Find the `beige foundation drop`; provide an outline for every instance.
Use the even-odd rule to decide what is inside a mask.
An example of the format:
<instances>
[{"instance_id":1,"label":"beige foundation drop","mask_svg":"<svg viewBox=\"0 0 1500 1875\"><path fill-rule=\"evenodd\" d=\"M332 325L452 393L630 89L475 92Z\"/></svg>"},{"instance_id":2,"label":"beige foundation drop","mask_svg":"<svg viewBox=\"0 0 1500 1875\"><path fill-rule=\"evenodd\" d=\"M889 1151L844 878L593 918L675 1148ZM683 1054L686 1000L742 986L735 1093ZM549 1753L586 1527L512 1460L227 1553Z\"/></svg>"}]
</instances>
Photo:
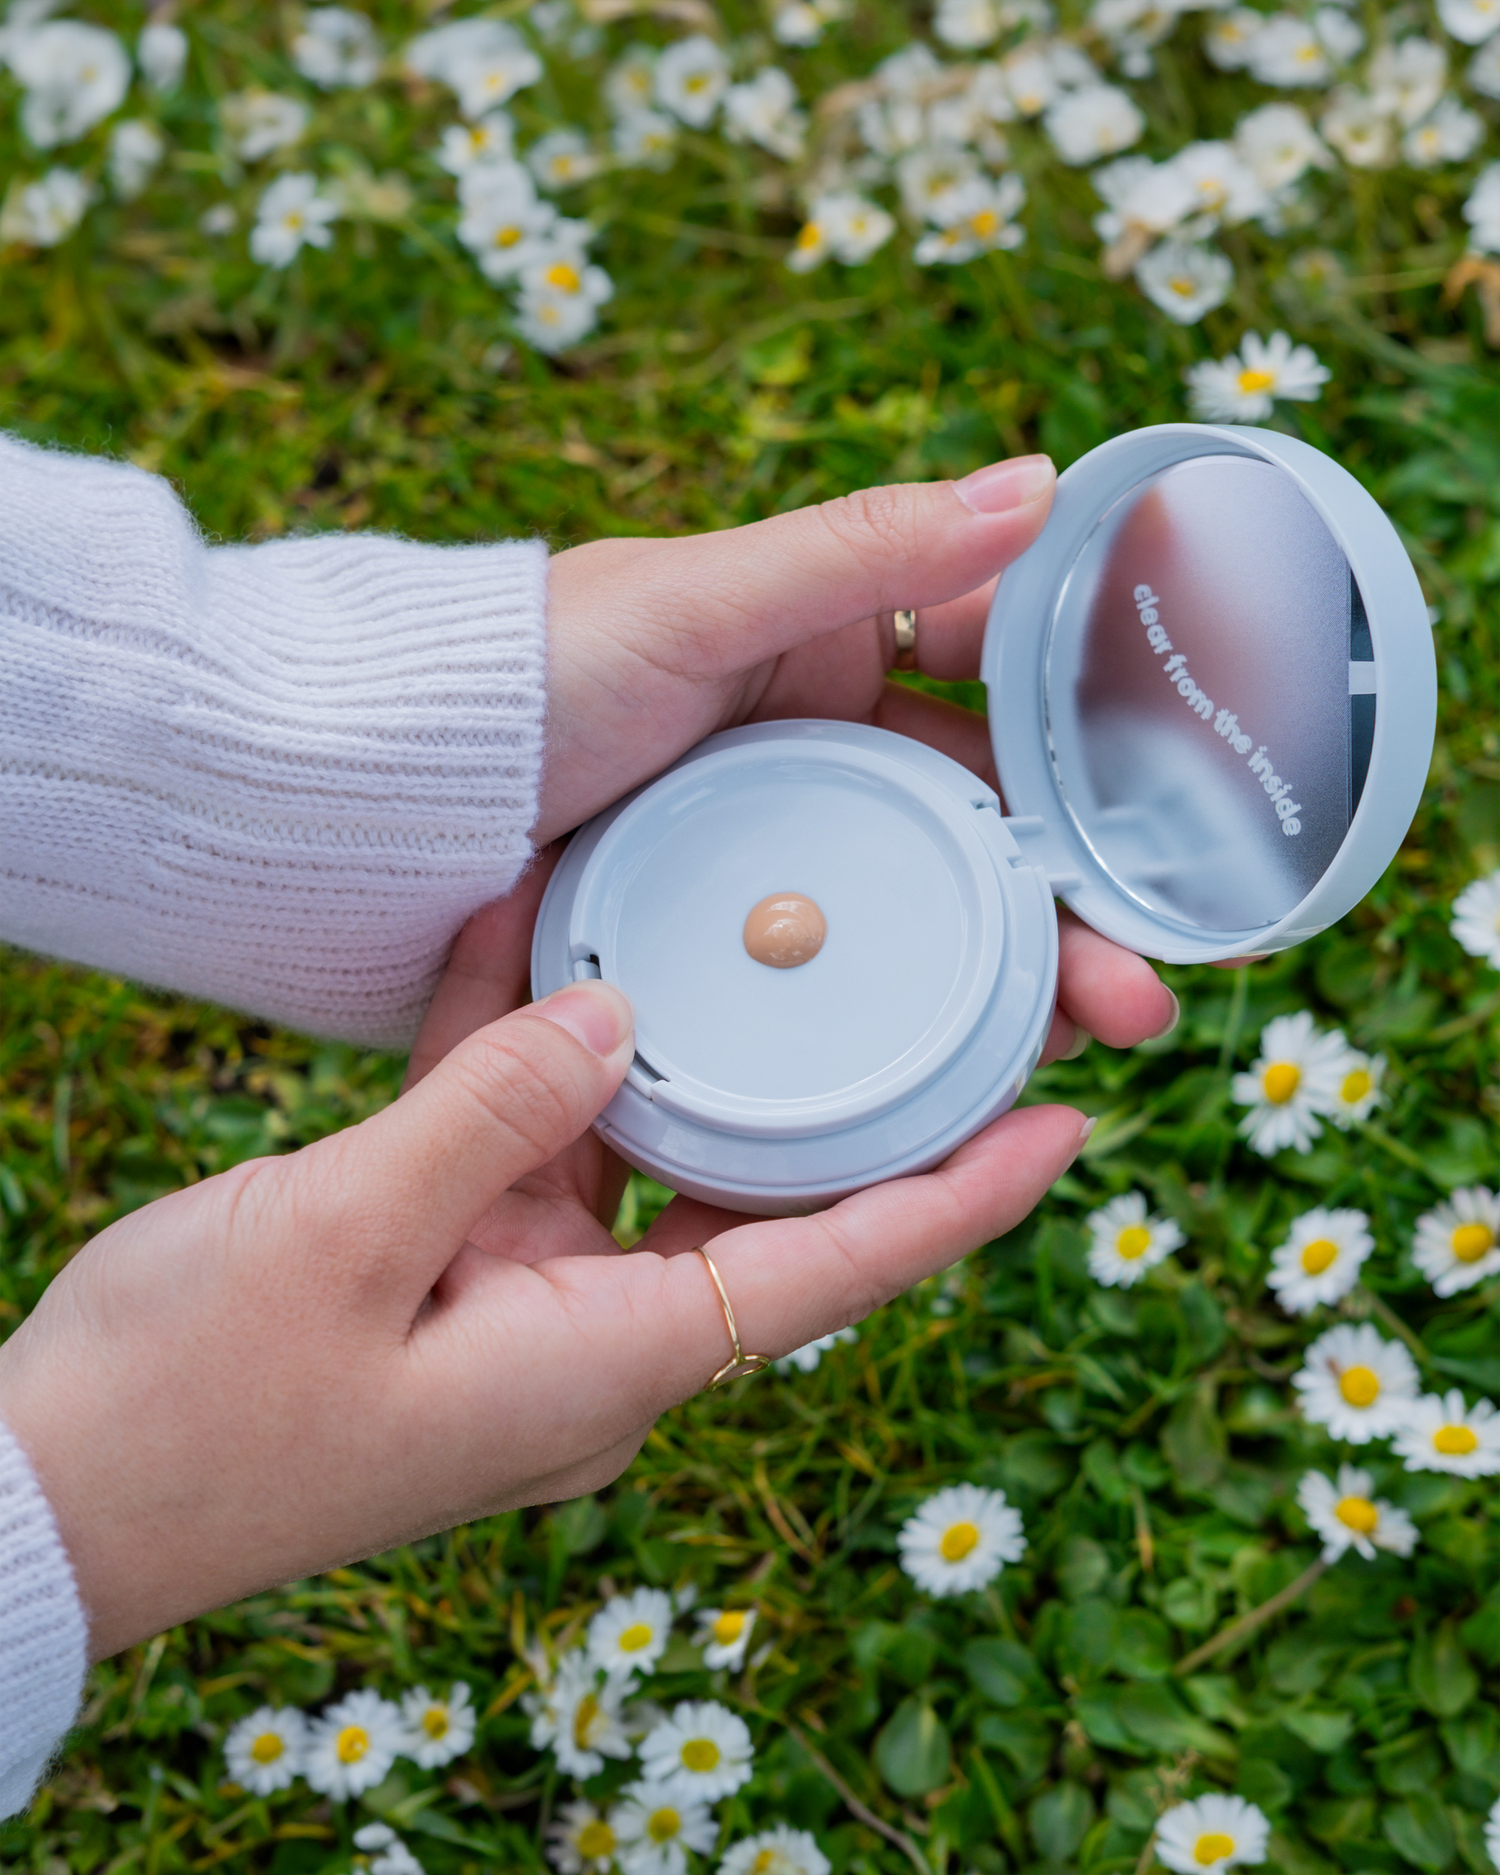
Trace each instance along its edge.
<instances>
[{"instance_id":1,"label":"beige foundation drop","mask_svg":"<svg viewBox=\"0 0 1500 1875\"><path fill-rule=\"evenodd\" d=\"M828 932L825 917L816 902L797 892L770 895L758 903L747 916L743 931L744 950L757 962L778 969L790 969L810 961L821 949Z\"/></svg>"}]
</instances>

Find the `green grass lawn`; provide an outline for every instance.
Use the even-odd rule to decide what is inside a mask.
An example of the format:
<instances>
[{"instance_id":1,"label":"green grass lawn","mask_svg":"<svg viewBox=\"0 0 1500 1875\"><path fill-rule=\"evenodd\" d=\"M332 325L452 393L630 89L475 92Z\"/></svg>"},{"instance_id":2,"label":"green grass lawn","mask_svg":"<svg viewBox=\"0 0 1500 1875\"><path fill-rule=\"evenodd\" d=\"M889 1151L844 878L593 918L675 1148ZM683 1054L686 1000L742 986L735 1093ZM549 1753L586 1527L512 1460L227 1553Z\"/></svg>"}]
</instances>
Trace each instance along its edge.
<instances>
[{"instance_id":1,"label":"green grass lawn","mask_svg":"<svg viewBox=\"0 0 1500 1875\"><path fill-rule=\"evenodd\" d=\"M1386 879L1338 929L1254 971L1168 970L1184 1019L1166 1042L1053 1066L1027 1091L1101 1116L1085 1154L1029 1223L875 1317L809 1375L765 1375L664 1417L626 1477L597 1499L503 1516L198 1620L98 1668L67 1758L29 1816L0 1826L4 1867L73 1874L225 1869L345 1875L359 1824L389 1818L433 1875L542 1867L543 1830L574 1789L527 1740L535 1647L568 1645L605 1593L649 1583L759 1609L748 1668L706 1670L685 1621L646 1690L657 1703L712 1696L745 1715L757 1744L754 1779L720 1807L721 1844L782 1819L812 1830L837 1871L1141 1870L1158 1808L1199 1789L1238 1791L1271 1817L1277 1871L1488 1870L1481 1822L1500 1791L1500 1517L1494 1483L1403 1472L1382 1445L1361 1448L1382 1491L1421 1527L1411 1561L1342 1559L1281 1614L1184 1674L1176 1666L1314 1561L1296 1480L1341 1454L1294 1410L1289 1378L1334 1311L1295 1322L1264 1287L1289 1220L1317 1203L1368 1212L1378 1247L1341 1315L1370 1318L1413 1348L1427 1389L1500 1397L1499 1282L1439 1302L1408 1259L1414 1220L1456 1186L1500 1181L1500 979L1450 938L1447 908L1466 881L1500 865L1500 381L1474 296L1444 297L1456 188L1438 177L1356 175L1321 233L1345 269L1329 288L1257 232L1234 231L1235 294L1200 327L1181 329L1101 271L1081 175L1037 188L1027 245L936 273L893 244L864 266L797 278L780 261L796 216L755 194L760 157L703 141L664 176L585 189L618 294L606 326L556 362L525 349L460 251L414 229L363 224L273 276L195 236L208 162L187 162L214 93L270 60L271 10L194 8L200 84L174 107L184 156L148 204L104 204L59 248L0 255L0 421L24 435L127 456L171 476L212 536L369 526L442 541L541 531L554 541L727 526L870 482L962 473L1000 454L1043 447L1063 465L1119 429L1184 417L1183 367L1284 323L1333 369L1324 397L1274 420L1337 454L1395 518L1433 603L1443 703L1423 811ZM257 1154L295 1149L392 1099L402 1065L11 952L0 963L0 1326L14 1326L78 1243L128 1209ZM363 1801L331 1804L302 1785L263 1801L226 1782L222 1735L254 1706L468 1681L482 1718L473 1752L434 1772L403 1763ZM1388 1102L1367 1125L1266 1162L1238 1141L1228 1083L1271 1016L1303 1008L1389 1060ZM959 1479L1003 1488L1025 1518L1028 1551L988 1594L931 1602L898 1569L895 1532L923 1496ZM1084 1272L1085 1215L1133 1188L1183 1225L1187 1246L1130 1291L1102 1289ZM325 153L403 164L436 119L371 93L330 106ZM1215 134L1229 106L1174 44L1138 93L1178 134ZM913 27L895 7L859 15L825 69L863 71ZM619 1235L633 1242L663 1197L640 1179L627 1192ZM37 167L6 120L0 161ZM606 1797L632 1773L612 1763L587 1791Z\"/></svg>"}]
</instances>

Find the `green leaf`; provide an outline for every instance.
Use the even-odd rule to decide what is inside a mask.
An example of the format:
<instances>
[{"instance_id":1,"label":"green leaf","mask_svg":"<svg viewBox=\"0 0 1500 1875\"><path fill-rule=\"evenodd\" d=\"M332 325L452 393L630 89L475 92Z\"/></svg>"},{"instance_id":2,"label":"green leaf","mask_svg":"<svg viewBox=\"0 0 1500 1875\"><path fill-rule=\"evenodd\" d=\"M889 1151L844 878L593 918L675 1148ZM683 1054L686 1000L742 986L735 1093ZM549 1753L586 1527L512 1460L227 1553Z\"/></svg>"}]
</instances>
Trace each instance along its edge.
<instances>
[{"instance_id":1,"label":"green leaf","mask_svg":"<svg viewBox=\"0 0 1500 1875\"><path fill-rule=\"evenodd\" d=\"M875 1740L875 1763L883 1779L897 1795L917 1798L941 1786L948 1778L951 1759L949 1734L929 1704L915 1696L903 1700Z\"/></svg>"},{"instance_id":2,"label":"green leaf","mask_svg":"<svg viewBox=\"0 0 1500 1875\"><path fill-rule=\"evenodd\" d=\"M1261 1758L1241 1761L1235 1780L1235 1792L1264 1810L1273 1813L1285 1807L1295 1793L1295 1786L1280 1766L1268 1759Z\"/></svg>"},{"instance_id":3,"label":"green leaf","mask_svg":"<svg viewBox=\"0 0 1500 1875\"><path fill-rule=\"evenodd\" d=\"M1163 1677L1170 1671L1173 1657L1170 1629L1161 1617L1148 1610L1133 1608L1120 1613L1117 1621L1115 1645L1111 1663L1125 1677L1137 1679L1154 1679Z\"/></svg>"},{"instance_id":4,"label":"green leaf","mask_svg":"<svg viewBox=\"0 0 1500 1875\"><path fill-rule=\"evenodd\" d=\"M1046 1693L1045 1683L1031 1654L1019 1643L1003 1638L984 1637L968 1641L961 1651L961 1662L971 1682L984 1697L1001 1706L1014 1707Z\"/></svg>"},{"instance_id":5,"label":"green leaf","mask_svg":"<svg viewBox=\"0 0 1500 1875\"><path fill-rule=\"evenodd\" d=\"M1088 1537L1072 1536L1064 1544L1061 1559L1056 1570L1057 1580L1065 1597L1074 1602L1091 1595L1106 1582L1110 1574L1110 1559L1103 1546Z\"/></svg>"},{"instance_id":6,"label":"green leaf","mask_svg":"<svg viewBox=\"0 0 1500 1875\"><path fill-rule=\"evenodd\" d=\"M1444 1723L1439 1729L1450 1758L1457 1770L1500 1788L1500 1720L1494 1707L1488 1704L1481 1704L1466 1712L1461 1718Z\"/></svg>"},{"instance_id":7,"label":"green leaf","mask_svg":"<svg viewBox=\"0 0 1500 1875\"><path fill-rule=\"evenodd\" d=\"M1479 1686L1478 1676L1459 1642L1454 1623L1450 1618L1419 1638L1410 1658L1408 1677L1412 1691L1425 1709L1438 1718L1451 1718L1461 1712L1475 1697Z\"/></svg>"},{"instance_id":8,"label":"green leaf","mask_svg":"<svg viewBox=\"0 0 1500 1875\"><path fill-rule=\"evenodd\" d=\"M1384 1836L1404 1859L1418 1868L1435 1873L1448 1867L1456 1852L1455 1837L1444 1807L1435 1795L1428 1791L1386 1811L1381 1819Z\"/></svg>"},{"instance_id":9,"label":"green leaf","mask_svg":"<svg viewBox=\"0 0 1500 1875\"><path fill-rule=\"evenodd\" d=\"M1027 1813L1033 1840L1043 1862L1066 1863L1077 1850L1094 1819L1094 1803L1083 1785L1064 1779L1034 1800Z\"/></svg>"},{"instance_id":10,"label":"green leaf","mask_svg":"<svg viewBox=\"0 0 1500 1875\"><path fill-rule=\"evenodd\" d=\"M1354 1725L1353 1715L1347 1711L1330 1712L1301 1709L1281 1713L1281 1724L1315 1751L1325 1755L1336 1751L1349 1737Z\"/></svg>"},{"instance_id":11,"label":"green leaf","mask_svg":"<svg viewBox=\"0 0 1500 1875\"><path fill-rule=\"evenodd\" d=\"M1216 1411L1215 1392L1212 1384L1199 1384L1180 1399L1173 1410L1162 1433L1162 1448L1182 1487L1188 1490L1205 1490L1213 1484L1222 1471L1227 1449L1227 1438Z\"/></svg>"},{"instance_id":12,"label":"green leaf","mask_svg":"<svg viewBox=\"0 0 1500 1875\"><path fill-rule=\"evenodd\" d=\"M1028 1714L983 1713L974 1728L981 1744L999 1749L1010 1761L1024 1784L1041 1776L1051 1761L1055 1740L1053 1728L1044 1721Z\"/></svg>"}]
</instances>

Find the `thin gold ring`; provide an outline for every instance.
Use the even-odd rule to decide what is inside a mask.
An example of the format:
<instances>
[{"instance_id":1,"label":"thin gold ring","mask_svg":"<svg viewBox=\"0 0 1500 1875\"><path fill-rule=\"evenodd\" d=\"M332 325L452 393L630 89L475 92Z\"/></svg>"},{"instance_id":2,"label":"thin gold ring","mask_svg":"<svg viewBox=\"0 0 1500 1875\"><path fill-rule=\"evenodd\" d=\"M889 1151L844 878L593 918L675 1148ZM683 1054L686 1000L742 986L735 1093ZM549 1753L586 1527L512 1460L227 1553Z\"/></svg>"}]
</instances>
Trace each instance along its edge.
<instances>
[{"instance_id":1,"label":"thin gold ring","mask_svg":"<svg viewBox=\"0 0 1500 1875\"><path fill-rule=\"evenodd\" d=\"M715 1373L707 1384L708 1389L715 1388L731 1380L759 1373L770 1365L771 1357L759 1354L747 1354L743 1351L731 1302L719 1272L708 1252L700 1246L693 1246L696 1253L703 1259L718 1295L733 1351L731 1359Z\"/></svg>"},{"instance_id":2,"label":"thin gold ring","mask_svg":"<svg viewBox=\"0 0 1500 1875\"><path fill-rule=\"evenodd\" d=\"M915 610L904 609L893 612L896 657L893 668L899 671L915 671L917 667L917 614Z\"/></svg>"}]
</instances>

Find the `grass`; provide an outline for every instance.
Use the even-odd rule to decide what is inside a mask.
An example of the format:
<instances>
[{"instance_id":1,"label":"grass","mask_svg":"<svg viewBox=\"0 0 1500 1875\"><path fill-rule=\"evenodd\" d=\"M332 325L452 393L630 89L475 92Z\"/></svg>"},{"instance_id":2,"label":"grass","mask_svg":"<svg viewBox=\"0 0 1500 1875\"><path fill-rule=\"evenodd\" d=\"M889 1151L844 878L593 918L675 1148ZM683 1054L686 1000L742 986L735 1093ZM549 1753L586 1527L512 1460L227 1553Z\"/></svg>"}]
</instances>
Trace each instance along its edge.
<instances>
[{"instance_id":1,"label":"grass","mask_svg":"<svg viewBox=\"0 0 1500 1875\"><path fill-rule=\"evenodd\" d=\"M635 200L592 186L620 296L609 329L558 365L511 346L490 294L451 252L431 258L402 230L362 228L272 282L194 242L191 165L179 166L150 210L102 207L55 253L8 256L0 314L0 390L7 427L76 447L124 453L171 476L214 536L361 525L450 540L543 529L553 540L728 525L871 481L964 472L998 453L1045 447L1063 463L1125 426L1181 418L1183 365L1287 319L1336 372L1324 401L1284 420L1356 471L1398 521L1437 613L1442 726L1422 813L1391 873L1342 927L1253 972L1170 971L1185 1017L1167 1042L1054 1066L1029 1090L1100 1114L1088 1151L1028 1225L882 1313L810 1376L753 1380L664 1417L626 1478L599 1499L500 1517L198 1620L98 1668L69 1755L29 1816L0 1826L3 1866L51 1875L225 1869L340 1875L367 1812L400 1822L432 1875L540 1867L541 1828L568 1790L525 1740L526 1641L567 1635L610 1586L658 1583L756 1599L771 1651L731 1683L679 1639L650 1688L659 1701L712 1692L748 1716L758 1747L756 1779L722 1809L726 1838L782 1816L815 1830L836 1871L1136 1870L1159 1804L1175 1791L1237 1789L1273 1818L1272 1866L1291 1875L1486 1868L1480 1821L1500 1789L1500 1530L1492 1485L1374 1469L1423 1530L1412 1562L1344 1560L1244 1642L1179 1675L1173 1665L1302 1575L1316 1554L1292 1495L1301 1470L1336 1454L1292 1412L1287 1380L1312 1332L1272 1305L1263 1278L1285 1222L1318 1201L1366 1209L1379 1246L1351 1308L1402 1324L1431 1386L1500 1393L1496 1284L1440 1304L1407 1262L1413 1218L1453 1186L1500 1176L1497 979L1447 936L1447 905L1467 878L1500 864L1500 384L1471 300L1448 304L1437 283L1448 261L1414 184L1357 194L1329 233L1354 285L1321 298L1244 235L1235 301L1185 334L1098 274L1082 188L1052 198L1029 246L935 278L889 250L865 268L795 280L746 206L758 158L727 171L699 151ZM393 1096L401 1063L272 1031L236 1016L10 952L0 962L0 1319L13 1326L80 1239L164 1191L354 1122ZM222 1731L263 1698L312 1706L353 1685L399 1690L468 1679L484 1718L475 1752L445 1773L400 1768L365 1804L329 1805L301 1787L263 1803L223 1784ZM1267 1164L1237 1144L1227 1082L1270 1015L1307 1006L1392 1062L1379 1123ZM989 1598L928 1604L894 1566L899 1521L934 1487L962 1477L1002 1486L1025 1515L1030 1549ZM1100 1291L1083 1273L1081 1218L1105 1196L1135 1187L1184 1224L1189 1246L1133 1292ZM193 18L205 95L258 69L270 19L228 4ZM350 99L328 142L382 162L405 160L418 131L371 101ZM1157 102L1175 128L1221 107L1168 62ZM906 27L895 8L856 25L858 69ZM622 1242L638 1236L663 1194L637 1179L620 1214ZM187 98L173 133L190 147L205 107Z\"/></svg>"}]
</instances>

